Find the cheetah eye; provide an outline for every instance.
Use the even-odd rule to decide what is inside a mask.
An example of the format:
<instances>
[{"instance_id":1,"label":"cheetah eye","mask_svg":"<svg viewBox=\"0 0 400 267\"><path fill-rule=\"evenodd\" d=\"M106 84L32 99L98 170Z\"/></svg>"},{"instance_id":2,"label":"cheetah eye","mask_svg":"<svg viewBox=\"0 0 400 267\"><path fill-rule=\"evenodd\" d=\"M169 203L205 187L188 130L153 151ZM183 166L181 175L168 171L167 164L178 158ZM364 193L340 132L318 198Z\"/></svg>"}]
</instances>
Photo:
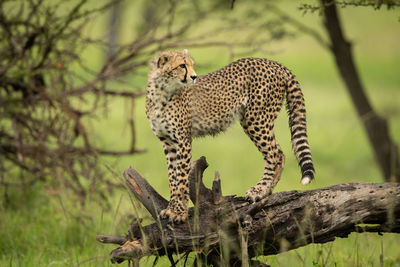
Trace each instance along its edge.
<instances>
[{"instance_id":1,"label":"cheetah eye","mask_svg":"<svg viewBox=\"0 0 400 267\"><path fill-rule=\"evenodd\" d=\"M186 66L187 65L183 64L178 65L182 68L186 68Z\"/></svg>"}]
</instances>

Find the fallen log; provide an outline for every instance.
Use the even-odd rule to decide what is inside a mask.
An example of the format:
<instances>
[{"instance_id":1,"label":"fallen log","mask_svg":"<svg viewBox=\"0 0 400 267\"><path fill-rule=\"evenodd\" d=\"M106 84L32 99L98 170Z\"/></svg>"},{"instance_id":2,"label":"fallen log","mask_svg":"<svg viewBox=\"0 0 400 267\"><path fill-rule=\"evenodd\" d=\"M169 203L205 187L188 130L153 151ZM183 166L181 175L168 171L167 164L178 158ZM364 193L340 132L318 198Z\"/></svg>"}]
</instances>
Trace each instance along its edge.
<instances>
[{"instance_id":1,"label":"fallen log","mask_svg":"<svg viewBox=\"0 0 400 267\"><path fill-rule=\"evenodd\" d=\"M263 265L250 259L255 256L276 254L312 243L324 243L332 241L337 237L346 237L353 232L400 233L400 183L355 183L341 184L313 190L281 192L273 194L256 203L250 203L242 197L230 196L222 196L220 179L217 172L211 189L205 187L202 180L204 171L208 165L204 157L193 163L189 178L190 198L195 205L189 211L189 217L186 223L175 225L159 217L158 213L168 205L168 201L158 194L144 178L133 168L128 168L123 174L130 189L136 197L150 213L156 222L143 226L140 219L134 219L126 236L114 236L98 235L97 240L103 243L113 243L121 246L111 251L111 262L120 263L126 260L138 261L142 257L152 255L160 256L167 255L174 267L173 254L187 255L191 252L196 253L196 262L203 264L240 266Z\"/></svg>"}]
</instances>

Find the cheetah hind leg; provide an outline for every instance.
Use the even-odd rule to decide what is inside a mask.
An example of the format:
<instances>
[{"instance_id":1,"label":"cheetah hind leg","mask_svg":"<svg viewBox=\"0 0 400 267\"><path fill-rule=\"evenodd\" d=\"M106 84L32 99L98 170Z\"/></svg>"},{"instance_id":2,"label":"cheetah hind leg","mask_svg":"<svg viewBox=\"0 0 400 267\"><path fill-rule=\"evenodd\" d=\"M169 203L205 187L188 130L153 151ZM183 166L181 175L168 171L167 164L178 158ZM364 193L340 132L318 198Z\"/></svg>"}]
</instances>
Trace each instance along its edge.
<instances>
[{"instance_id":1,"label":"cheetah hind leg","mask_svg":"<svg viewBox=\"0 0 400 267\"><path fill-rule=\"evenodd\" d=\"M266 179L264 178L259 181L256 186L252 187L247 190L245 198L251 203L256 202L260 200L265 197L270 195L278 182L279 181L284 167L285 161L285 156L279 146L280 145L277 145L279 157L278 163L275 165L273 178L271 179Z\"/></svg>"}]
</instances>

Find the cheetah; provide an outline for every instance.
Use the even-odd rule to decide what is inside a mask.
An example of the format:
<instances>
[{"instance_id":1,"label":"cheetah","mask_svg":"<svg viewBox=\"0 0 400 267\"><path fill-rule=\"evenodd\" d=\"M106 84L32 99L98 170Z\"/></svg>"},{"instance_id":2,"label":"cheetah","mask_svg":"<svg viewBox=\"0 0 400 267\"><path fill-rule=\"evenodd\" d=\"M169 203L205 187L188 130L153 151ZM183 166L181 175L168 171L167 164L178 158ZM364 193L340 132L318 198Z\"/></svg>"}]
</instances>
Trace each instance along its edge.
<instances>
[{"instance_id":1,"label":"cheetah","mask_svg":"<svg viewBox=\"0 0 400 267\"><path fill-rule=\"evenodd\" d=\"M167 161L170 192L170 201L168 207L160 213L161 218L168 218L173 222L178 223L186 221L189 190L188 183L188 177L191 166L192 155L191 144L193 138L208 135L215 135L227 129L234 121L239 120L242 127L261 153L265 162L264 172L260 181L246 192L246 199L251 202L255 202L270 194L279 180L284 166L285 156L275 138L274 131L274 121L281 109L285 96L291 134L292 146L302 173L301 185L308 184L314 177L315 173L307 137L306 126L306 113L303 95L295 77L287 68L276 62L261 58L246 58L240 59L214 72L198 77L194 69L194 61L188 54L187 49L182 51L166 51L155 57L150 63L146 93L146 113L152 129L155 134L162 143Z\"/></svg>"}]
</instances>

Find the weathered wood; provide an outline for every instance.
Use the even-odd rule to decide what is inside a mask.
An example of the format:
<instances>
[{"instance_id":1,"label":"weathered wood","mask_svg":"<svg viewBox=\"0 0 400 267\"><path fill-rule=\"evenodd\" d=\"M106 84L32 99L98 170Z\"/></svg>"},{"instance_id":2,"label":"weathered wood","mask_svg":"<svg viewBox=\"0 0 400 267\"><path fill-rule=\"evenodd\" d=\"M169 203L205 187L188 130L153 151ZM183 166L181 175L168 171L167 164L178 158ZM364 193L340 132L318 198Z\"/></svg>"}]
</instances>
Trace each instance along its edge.
<instances>
[{"instance_id":1,"label":"weathered wood","mask_svg":"<svg viewBox=\"0 0 400 267\"><path fill-rule=\"evenodd\" d=\"M154 219L157 219L159 212L167 207L168 201L158 194L154 189L136 170L131 167L125 170L123 174L125 178L127 184L130 189L136 197L145 207L150 213Z\"/></svg>"},{"instance_id":2,"label":"weathered wood","mask_svg":"<svg viewBox=\"0 0 400 267\"><path fill-rule=\"evenodd\" d=\"M138 259L147 255L156 255L161 256L166 254L196 252L199 256L196 260L217 266L223 261L232 264L253 262L245 259L258 255L270 255L297 248L312 243L323 243L332 241L337 237L346 237L352 232L400 232L400 183L356 183L342 184L314 190L281 192L273 194L257 203L250 204L242 197L222 196L218 174L216 174L212 190L205 187L202 181L202 176L207 164L204 157L194 163L189 178L191 200L196 203L195 207L189 209L189 218L186 223L174 225L158 218L157 222L142 227L136 219L125 237L114 238L120 246L122 238L127 240L124 244L111 252L112 262L121 262L128 259ZM129 173L128 186L151 213L158 211L167 204L137 172L133 175L131 169L123 175ZM98 238L100 242L108 243L112 238Z\"/></svg>"},{"instance_id":3,"label":"weathered wood","mask_svg":"<svg viewBox=\"0 0 400 267\"><path fill-rule=\"evenodd\" d=\"M128 241L128 238L126 237L117 236L105 235L97 235L96 238L96 240L102 243L109 243L122 245Z\"/></svg>"},{"instance_id":4,"label":"weathered wood","mask_svg":"<svg viewBox=\"0 0 400 267\"><path fill-rule=\"evenodd\" d=\"M199 160L192 164L191 171L189 174L189 194L190 198L193 203L197 203L198 198L200 203L201 202L205 202L212 201L213 199L213 191L205 187L204 183L203 182L203 173L208 166L207 161L206 163L205 157L201 157Z\"/></svg>"}]
</instances>

